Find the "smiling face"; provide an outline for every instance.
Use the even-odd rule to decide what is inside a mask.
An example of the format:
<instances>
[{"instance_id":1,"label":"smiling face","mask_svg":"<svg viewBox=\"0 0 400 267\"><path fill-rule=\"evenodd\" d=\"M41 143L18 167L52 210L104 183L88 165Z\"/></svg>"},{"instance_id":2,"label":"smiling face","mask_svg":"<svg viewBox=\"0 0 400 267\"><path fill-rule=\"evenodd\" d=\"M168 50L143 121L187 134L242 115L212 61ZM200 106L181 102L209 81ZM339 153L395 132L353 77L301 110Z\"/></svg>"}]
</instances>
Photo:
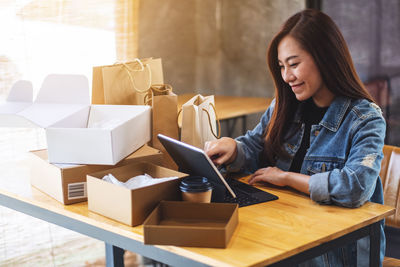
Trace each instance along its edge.
<instances>
[{"instance_id":1,"label":"smiling face","mask_svg":"<svg viewBox=\"0 0 400 267\"><path fill-rule=\"evenodd\" d=\"M281 71L282 78L291 88L297 99L297 100L302 101L306 100L312 97L316 105L322 107L329 106L335 96L331 93L324 84L322 78L313 58L308 52L304 50L294 38L288 35L281 40L278 46L278 61Z\"/></svg>"}]
</instances>

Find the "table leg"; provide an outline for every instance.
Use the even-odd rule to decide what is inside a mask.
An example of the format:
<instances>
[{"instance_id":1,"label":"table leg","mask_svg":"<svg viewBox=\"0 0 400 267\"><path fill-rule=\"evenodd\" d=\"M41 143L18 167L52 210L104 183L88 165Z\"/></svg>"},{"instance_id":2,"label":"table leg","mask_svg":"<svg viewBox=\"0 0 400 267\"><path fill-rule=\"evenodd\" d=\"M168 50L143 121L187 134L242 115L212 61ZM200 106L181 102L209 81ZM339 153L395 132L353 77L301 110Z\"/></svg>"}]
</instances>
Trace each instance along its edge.
<instances>
[{"instance_id":1,"label":"table leg","mask_svg":"<svg viewBox=\"0 0 400 267\"><path fill-rule=\"evenodd\" d=\"M371 225L370 226L370 266L379 266L380 256L380 222L377 222Z\"/></svg>"},{"instance_id":2,"label":"table leg","mask_svg":"<svg viewBox=\"0 0 400 267\"><path fill-rule=\"evenodd\" d=\"M106 253L106 266L109 267L124 267L124 260L123 255L124 257L125 250L122 249L118 247L105 243Z\"/></svg>"}]
</instances>

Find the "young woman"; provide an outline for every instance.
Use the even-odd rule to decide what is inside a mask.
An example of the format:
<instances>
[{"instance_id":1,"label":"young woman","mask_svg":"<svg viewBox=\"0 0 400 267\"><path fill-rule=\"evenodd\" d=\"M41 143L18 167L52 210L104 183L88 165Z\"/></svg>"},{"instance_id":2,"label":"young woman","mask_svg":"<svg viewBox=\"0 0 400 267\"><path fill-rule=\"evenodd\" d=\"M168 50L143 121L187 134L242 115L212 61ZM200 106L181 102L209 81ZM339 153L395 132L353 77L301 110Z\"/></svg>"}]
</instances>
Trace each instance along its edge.
<instances>
[{"instance_id":1,"label":"young woman","mask_svg":"<svg viewBox=\"0 0 400 267\"><path fill-rule=\"evenodd\" d=\"M333 204L351 208L358 207L368 201L383 203L382 183L379 176L386 126L380 110L362 84L354 68L350 54L344 39L335 23L325 14L319 11L308 9L294 15L287 20L270 44L268 51L268 63L275 85L275 98L255 128L237 139L225 138L206 143L205 150L217 165L225 165L227 170L252 173L248 183L266 182L279 186L289 186L310 195L311 199L322 204ZM313 259L302 266L363 266L369 258L369 239L365 238L355 243ZM381 230L381 261L383 260L385 245L382 221Z\"/></svg>"}]
</instances>

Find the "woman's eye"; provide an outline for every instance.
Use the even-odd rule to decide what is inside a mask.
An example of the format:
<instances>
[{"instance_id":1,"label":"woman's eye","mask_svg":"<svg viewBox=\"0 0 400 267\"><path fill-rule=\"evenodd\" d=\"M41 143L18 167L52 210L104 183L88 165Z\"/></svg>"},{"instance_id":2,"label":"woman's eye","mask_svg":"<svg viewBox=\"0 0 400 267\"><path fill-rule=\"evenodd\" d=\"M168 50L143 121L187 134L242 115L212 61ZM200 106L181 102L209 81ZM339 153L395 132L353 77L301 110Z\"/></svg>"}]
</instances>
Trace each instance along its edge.
<instances>
[{"instance_id":1,"label":"woman's eye","mask_svg":"<svg viewBox=\"0 0 400 267\"><path fill-rule=\"evenodd\" d=\"M294 64L290 64L290 67L295 67L300 63L292 63Z\"/></svg>"}]
</instances>

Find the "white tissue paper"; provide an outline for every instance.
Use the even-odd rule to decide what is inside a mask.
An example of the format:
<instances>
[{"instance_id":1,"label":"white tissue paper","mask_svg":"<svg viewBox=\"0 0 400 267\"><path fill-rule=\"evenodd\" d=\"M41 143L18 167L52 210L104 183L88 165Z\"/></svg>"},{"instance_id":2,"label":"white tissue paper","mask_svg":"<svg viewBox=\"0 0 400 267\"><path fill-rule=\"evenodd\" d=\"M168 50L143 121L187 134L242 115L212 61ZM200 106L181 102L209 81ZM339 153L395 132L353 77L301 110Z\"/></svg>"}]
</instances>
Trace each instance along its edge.
<instances>
[{"instance_id":1,"label":"white tissue paper","mask_svg":"<svg viewBox=\"0 0 400 267\"><path fill-rule=\"evenodd\" d=\"M121 182L117 179L111 174L107 174L109 175L106 175L101 179L107 182L127 188L131 190L163 182L171 180L178 179L178 177L155 178L154 178L147 174L141 175L136 176L131 178L127 181L125 183Z\"/></svg>"}]
</instances>

